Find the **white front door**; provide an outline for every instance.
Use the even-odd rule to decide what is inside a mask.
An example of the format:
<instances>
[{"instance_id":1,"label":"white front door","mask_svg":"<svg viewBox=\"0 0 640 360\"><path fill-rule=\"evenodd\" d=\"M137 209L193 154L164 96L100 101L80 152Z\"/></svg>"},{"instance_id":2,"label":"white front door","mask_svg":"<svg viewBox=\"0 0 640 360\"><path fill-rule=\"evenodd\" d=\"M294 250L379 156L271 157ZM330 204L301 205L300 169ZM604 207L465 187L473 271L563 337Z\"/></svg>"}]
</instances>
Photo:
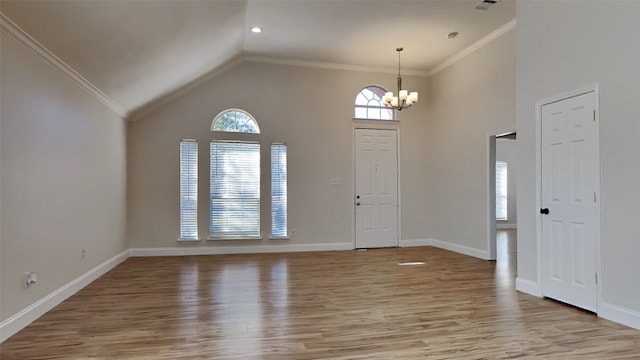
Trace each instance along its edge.
<instances>
[{"instance_id":1,"label":"white front door","mask_svg":"<svg viewBox=\"0 0 640 360\"><path fill-rule=\"evenodd\" d=\"M596 239L599 220L597 202L597 179L599 175L599 150L598 133L595 113L596 99L595 91L548 104L542 106L541 117L542 159L541 204L540 215L542 219L542 291L545 296L592 311L596 311L597 301L596 270Z\"/></svg>"},{"instance_id":2,"label":"white front door","mask_svg":"<svg viewBox=\"0 0 640 360\"><path fill-rule=\"evenodd\" d=\"M355 208L356 248L398 247L398 197L397 130L390 130L355 129L355 195L354 204Z\"/></svg>"}]
</instances>

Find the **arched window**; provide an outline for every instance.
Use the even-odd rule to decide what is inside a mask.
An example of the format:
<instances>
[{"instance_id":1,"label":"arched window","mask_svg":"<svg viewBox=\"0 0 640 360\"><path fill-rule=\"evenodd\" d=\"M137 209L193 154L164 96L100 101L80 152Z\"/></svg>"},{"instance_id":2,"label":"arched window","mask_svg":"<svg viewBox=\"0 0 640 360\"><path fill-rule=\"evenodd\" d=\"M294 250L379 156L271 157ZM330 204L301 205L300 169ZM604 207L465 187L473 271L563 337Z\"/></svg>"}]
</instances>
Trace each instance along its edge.
<instances>
[{"instance_id":1,"label":"arched window","mask_svg":"<svg viewBox=\"0 0 640 360\"><path fill-rule=\"evenodd\" d=\"M209 155L210 166L209 213L210 217L209 230L209 239L261 239L261 145L259 135L238 141L236 136L218 134L210 143ZM272 222L270 238L287 238L287 221L286 144L274 142L271 146L271 206ZM229 132L251 134L261 134L256 119L247 112L240 109L228 109L218 114L211 123L211 132Z\"/></svg>"},{"instance_id":2,"label":"arched window","mask_svg":"<svg viewBox=\"0 0 640 360\"><path fill-rule=\"evenodd\" d=\"M395 114L393 110L383 105L382 100L386 90L377 86L368 86L360 91L356 97L355 102L355 119L382 120L395 120L394 116Z\"/></svg>"},{"instance_id":3,"label":"arched window","mask_svg":"<svg viewBox=\"0 0 640 360\"><path fill-rule=\"evenodd\" d=\"M238 109L227 109L217 115L212 122L211 127L211 131L231 132L250 133L259 134L260 130L257 122L248 112Z\"/></svg>"},{"instance_id":4,"label":"arched window","mask_svg":"<svg viewBox=\"0 0 640 360\"><path fill-rule=\"evenodd\" d=\"M210 187L209 191L210 199L209 207L210 213L210 239L260 238L260 143L256 141L241 141L222 139L218 138L210 142ZM258 123L248 112L238 109L228 109L219 113L213 120L211 124L211 131L256 134L260 133Z\"/></svg>"}]
</instances>

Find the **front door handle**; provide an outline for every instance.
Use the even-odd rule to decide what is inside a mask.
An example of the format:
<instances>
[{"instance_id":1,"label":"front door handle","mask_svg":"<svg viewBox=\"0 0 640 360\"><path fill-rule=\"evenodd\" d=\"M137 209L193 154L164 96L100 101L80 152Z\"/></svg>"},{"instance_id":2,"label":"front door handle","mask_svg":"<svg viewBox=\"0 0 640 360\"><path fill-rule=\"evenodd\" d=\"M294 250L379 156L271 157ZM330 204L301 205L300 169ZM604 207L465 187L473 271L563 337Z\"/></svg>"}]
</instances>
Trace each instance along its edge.
<instances>
[{"instance_id":1,"label":"front door handle","mask_svg":"<svg viewBox=\"0 0 640 360\"><path fill-rule=\"evenodd\" d=\"M548 215L550 213L549 208L541 208L540 211L541 214Z\"/></svg>"}]
</instances>

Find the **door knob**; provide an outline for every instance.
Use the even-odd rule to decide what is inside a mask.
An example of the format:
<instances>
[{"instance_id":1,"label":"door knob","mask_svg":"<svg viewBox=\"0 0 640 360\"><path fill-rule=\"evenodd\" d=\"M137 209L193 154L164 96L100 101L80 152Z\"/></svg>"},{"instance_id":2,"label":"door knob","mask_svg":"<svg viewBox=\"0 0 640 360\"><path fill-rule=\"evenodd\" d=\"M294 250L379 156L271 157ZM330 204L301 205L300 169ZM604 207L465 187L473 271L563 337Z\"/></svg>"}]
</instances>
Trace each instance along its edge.
<instances>
[{"instance_id":1,"label":"door knob","mask_svg":"<svg viewBox=\"0 0 640 360\"><path fill-rule=\"evenodd\" d=\"M548 208L541 208L540 211L541 214L548 215L550 212Z\"/></svg>"}]
</instances>

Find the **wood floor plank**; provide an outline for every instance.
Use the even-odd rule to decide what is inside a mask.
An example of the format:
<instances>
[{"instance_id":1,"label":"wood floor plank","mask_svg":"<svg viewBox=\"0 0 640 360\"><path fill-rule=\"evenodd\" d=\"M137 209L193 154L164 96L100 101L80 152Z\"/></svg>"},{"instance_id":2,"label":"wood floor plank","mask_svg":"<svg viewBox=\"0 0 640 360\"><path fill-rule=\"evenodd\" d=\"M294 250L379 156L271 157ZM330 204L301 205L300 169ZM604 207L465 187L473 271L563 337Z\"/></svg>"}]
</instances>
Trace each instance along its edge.
<instances>
[{"instance_id":1,"label":"wood floor plank","mask_svg":"<svg viewBox=\"0 0 640 360\"><path fill-rule=\"evenodd\" d=\"M514 291L515 253L507 247L496 264L431 247L307 253L141 258L131 258L82 290L0 345L1 359L242 359L502 359L525 358L562 359L640 359L640 331L600 319L590 313L554 301L537 298ZM424 265L402 266L398 263L422 261ZM507 241L514 242L514 232L507 232Z\"/></svg>"}]
</instances>

